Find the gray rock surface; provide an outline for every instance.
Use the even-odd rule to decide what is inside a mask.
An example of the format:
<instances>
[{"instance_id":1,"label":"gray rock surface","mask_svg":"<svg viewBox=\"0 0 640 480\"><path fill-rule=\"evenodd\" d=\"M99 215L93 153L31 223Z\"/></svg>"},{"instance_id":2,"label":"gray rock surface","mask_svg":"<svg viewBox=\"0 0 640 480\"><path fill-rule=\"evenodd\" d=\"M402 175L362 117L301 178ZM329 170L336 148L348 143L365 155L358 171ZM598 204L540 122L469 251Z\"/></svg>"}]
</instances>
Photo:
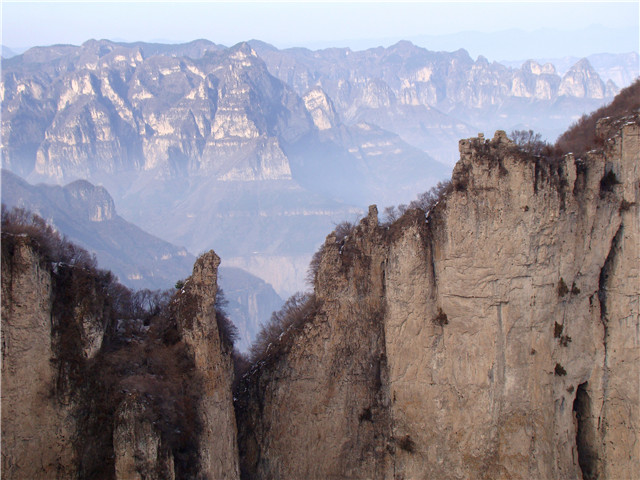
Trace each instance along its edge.
<instances>
[{"instance_id":1,"label":"gray rock surface","mask_svg":"<svg viewBox=\"0 0 640 480\"><path fill-rule=\"evenodd\" d=\"M389 226L378 226L375 208L345 239L328 236L316 279L316 311L293 338L285 336L246 377L238 411L243 478L551 478L635 478L640 472L638 392L639 367L638 253L638 165L640 124L637 115L620 121L602 120L599 127L608 139L603 148L577 160L572 154L552 162L519 152L501 131L490 141L481 137L460 141L460 159L454 171L451 192L427 214L415 210Z\"/></svg>"}]
</instances>

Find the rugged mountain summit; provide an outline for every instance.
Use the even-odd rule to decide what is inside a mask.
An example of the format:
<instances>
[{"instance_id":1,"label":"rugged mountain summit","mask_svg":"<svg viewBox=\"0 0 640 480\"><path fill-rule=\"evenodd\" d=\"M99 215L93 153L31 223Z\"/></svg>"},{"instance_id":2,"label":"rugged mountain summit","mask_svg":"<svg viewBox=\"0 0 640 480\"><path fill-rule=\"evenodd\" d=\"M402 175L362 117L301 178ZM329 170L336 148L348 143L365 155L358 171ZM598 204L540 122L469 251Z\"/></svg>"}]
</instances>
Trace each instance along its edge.
<instances>
[{"instance_id":1,"label":"rugged mountain summit","mask_svg":"<svg viewBox=\"0 0 640 480\"><path fill-rule=\"evenodd\" d=\"M606 140L603 148L579 158L571 155L553 159L536 157L517 148L501 131L490 140L480 137L460 141L460 159L453 174L451 191L427 213L414 209L391 225L378 225L376 208L346 237L328 236L319 261L312 311L271 345L244 379L237 410L243 478L555 478L634 478L640 471L640 453L637 446L638 405L638 278L640 117L635 115L599 121L599 135Z\"/></svg>"},{"instance_id":2,"label":"rugged mountain summit","mask_svg":"<svg viewBox=\"0 0 640 480\"><path fill-rule=\"evenodd\" d=\"M303 271L313 250L332 223L360 211L383 188L385 162L364 162L349 150L370 143L366 136L342 145L340 136L320 136L302 98L285 84L269 74L264 63L246 42L226 49L202 41L180 46L123 44L103 40L87 42L80 47L62 46L36 48L3 62L2 96L3 167L32 180L67 182L79 178L102 184L112 193L122 215L153 234L196 252L215 247L229 262L257 273L256 265L262 265L262 276L285 295L301 288ZM416 179L431 182L446 174L446 168L396 137L391 161L402 160L405 150L411 163L418 159L419 168L404 185L396 185L391 202L408 195ZM288 239L301 236L294 231L306 231L293 250L287 248ZM338 192L336 179L347 185L362 185ZM247 237L248 244L229 239ZM258 234L244 235L247 230Z\"/></svg>"},{"instance_id":3,"label":"rugged mountain summit","mask_svg":"<svg viewBox=\"0 0 640 480\"><path fill-rule=\"evenodd\" d=\"M497 128L534 128L552 139L576 117L599 106L616 88L603 86L597 74L583 61L561 78L551 66L528 62L515 70L479 57L474 62L465 51L434 53L403 41L391 47L355 52L344 48L313 51L301 49L278 50L260 42L242 43L229 48L201 40L182 45L168 45L90 40L79 46L39 47L3 61L0 97L2 104L2 161L5 168L32 181L64 183L80 178L107 187L121 215L154 235L198 253L213 248L231 265L243 268L273 284L281 296L302 289L305 266L327 230L341 220L361 214L372 201L387 205L408 202L416 193L446 177L455 159L458 138Z\"/></svg>"},{"instance_id":4,"label":"rugged mountain summit","mask_svg":"<svg viewBox=\"0 0 640 480\"><path fill-rule=\"evenodd\" d=\"M540 65L534 61L527 61L518 68L509 68L480 56L475 62L464 49L453 52L432 52L404 40L390 47L355 51L346 48L315 51L299 48L279 50L262 42L249 42L266 63L271 73L291 86L302 96L311 89L322 88L331 98L340 117L348 124L364 121L376 124L399 135L403 140L428 152L441 160L453 163L457 139L477 131L515 127L524 124L553 139L565 129L569 123L567 116L579 115L594 108L598 100L615 95L619 89L612 84L607 91L605 85L586 59L582 59L561 78L552 64ZM530 114L544 111L547 118L543 121Z\"/></svg>"}]
</instances>

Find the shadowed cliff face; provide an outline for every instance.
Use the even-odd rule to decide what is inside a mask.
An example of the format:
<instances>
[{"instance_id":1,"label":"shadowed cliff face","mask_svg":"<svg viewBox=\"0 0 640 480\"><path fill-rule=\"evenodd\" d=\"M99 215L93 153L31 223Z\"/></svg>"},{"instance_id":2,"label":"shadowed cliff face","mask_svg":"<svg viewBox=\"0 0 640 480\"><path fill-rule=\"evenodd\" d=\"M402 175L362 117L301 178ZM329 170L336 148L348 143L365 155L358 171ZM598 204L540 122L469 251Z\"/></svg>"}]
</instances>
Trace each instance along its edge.
<instances>
[{"instance_id":1,"label":"shadowed cliff face","mask_svg":"<svg viewBox=\"0 0 640 480\"><path fill-rule=\"evenodd\" d=\"M216 309L218 257L212 251L200 257L182 289L153 312L134 310L130 291L115 281L109 272L98 270L84 251L55 236L51 230L38 230L33 226L18 234L19 227L6 223L3 209L2 264L2 476L11 479L93 478L100 479L238 478L238 461L231 384L233 376L230 355L232 344L228 332L221 331Z\"/></svg>"},{"instance_id":2,"label":"shadowed cliff face","mask_svg":"<svg viewBox=\"0 0 640 480\"><path fill-rule=\"evenodd\" d=\"M480 137L459 142L461 157L452 175L453 191L429 212L411 211L391 226L378 226L375 208L345 239L328 236L315 282L316 310L287 344L274 345L242 381L237 411L243 478L581 478L632 478L640 473L637 445L638 412L629 405L638 405L638 234L640 123L637 115L620 120L602 120L598 127L607 134L604 148L578 159L571 155L553 161L520 152L500 131L491 141Z\"/></svg>"}]
</instances>

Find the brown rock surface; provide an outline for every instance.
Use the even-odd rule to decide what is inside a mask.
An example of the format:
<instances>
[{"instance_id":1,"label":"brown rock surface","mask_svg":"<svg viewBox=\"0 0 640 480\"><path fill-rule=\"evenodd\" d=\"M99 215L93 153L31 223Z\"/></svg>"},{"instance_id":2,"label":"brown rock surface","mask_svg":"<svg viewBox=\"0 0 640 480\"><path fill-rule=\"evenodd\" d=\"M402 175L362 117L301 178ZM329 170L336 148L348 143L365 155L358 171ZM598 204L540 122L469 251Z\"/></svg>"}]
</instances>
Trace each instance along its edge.
<instances>
[{"instance_id":1,"label":"brown rock surface","mask_svg":"<svg viewBox=\"0 0 640 480\"><path fill-rule=\"evenodd\" d=\"M48 238L44 230L33 236L3 232L2 249L2 476L9 479L104 478L138 479L200 478L205 479L238 478L238 459L231 383L233 378L229 340L219 332L215 308L219 259L212 251L197 260L193 273L169 309L151 318L147 327L139 317L129 318L124 310L115 311L115 301L125 302L126 292L107 272L96 270L90 262L57 261L58 250L76 248L58 238Z\"/></svg>"},{"instance_id":2,"label":"brown rock surface","mask_svg":"<svg viewBox=\"0 0 640 480\"><path fill-rule=\"evenodd\" d=\"M204 390L201 397L198 412L202 433L199 438L199 450L198 455L203 478L212 479L234 479L239 477L236 431L236 425L231 386L233 379L233 368L231 362L231 348L222 341L216 320L215 306L217 291L217 271L221 259L211 251L199 257L194 266L193 273L185 282L184 287L177 297L176 312L182 337L193 355L195 367L201 376Z\"/></svg>"},{"instance_id":3,"label":"brown rock surface","mask_svg":"<svg viewBox=\"0 0 640 480\"><path fill-rule=\"evenodd\" d=\"M638 392L639 369L638 262L639 123L637 116L620 122L603 121L611 137L601 151L590 152L582 160L570 155L556 161L520 153L500 131L491 141L481 137L460 142L461 158L454 171L452 192L429 212L426 222L422 213L414 210L389 227L378 226L374 210L345 240L329 235L316 279L316 310L290 345L277 345L246 377L238 408L243 478L608 478L636 478L640 472Z\"/></svg>"},{"instance_id":4,"label":"brown rock surface","mask_svg":"<svg viewBox=\"0 0 640 480\"><path fill-rule=\"evenodd\" d=\"M49 265L43 260L26 235L14 239L12 252L3 244L2 270L2 477L10 479L39 479L70 478L75 472L75 452L71 443L77 425L71 415L72 405L61 401L54 395L58 373L52 361L54 354L51 319L52 315L52 277Z\"/></svg>"},{"instance_id":5,"label":"brown rock surface","mask_svg":"<svg viewBox=\"0 0 640 480\"><path fill-rule=\"evenodd\" d=\"M152 421L145 416L147 408L144 402L137 398L130 398L121 404L117 412L113 439L115 458L115 465L116 479L123 480L175 480L173 457L162 449L161 435L154 426Z\"/></svg>"}]
</instances>

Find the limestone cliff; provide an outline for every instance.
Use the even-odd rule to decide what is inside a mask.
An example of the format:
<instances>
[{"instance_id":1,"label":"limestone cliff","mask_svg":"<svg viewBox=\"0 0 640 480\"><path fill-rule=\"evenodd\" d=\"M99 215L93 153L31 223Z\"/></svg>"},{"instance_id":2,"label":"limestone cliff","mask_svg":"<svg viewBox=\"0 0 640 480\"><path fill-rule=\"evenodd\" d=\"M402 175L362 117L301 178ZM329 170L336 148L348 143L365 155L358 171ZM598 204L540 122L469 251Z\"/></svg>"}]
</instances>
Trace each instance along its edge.
<instances>
[{"instance_id":1,"label":"limestone cliff","mask_svg":"<svg viewBox=\"0 0 640 480\"><path fill-rule=\"evenodd\" d=\"M221 259L211 250L199 258L195 263L192 276L187 279L181 291L177 294L173 308L176 313L179 329L190 353L193 357L194 367L199 374L202 382L199 404L196 410L201 431L198 440L198 456L202 478L211 479L237 479L239 475L235 419L232 394L233 368L231 362L231 352L233 345L226 342L216 319L215 305L217 290L217 271Z\"/></svg>"},{"instance_id":2,"label":"limestone cliff","mask_svg":"<svg viewBox=\"0 0 640 480\"><path fill-rule=\"evenodd\" d=\"M135 294L116 282L110 272L98 270L85 250L64 241L37 216L25 222L25 213L7 213L2 211L2 476L11 479L143 479L192 478L207 479L238 478L238 459L231 389L232 371L230 356L232 342L228 333L218 330L223 322L215 311L218 257L212 252L201 256L183 289L163 304L158 302L151 311L136 307Z\"/></svg>"},{"instance_id":3,"label":"limestone cliff","mask_svg":"<svg viewBox=\"0 0 640 480\"><path fill-rule=\"evenodd\" d=\"M391 225L379 226L375 209L346 237L327 236L315 281L315 306L293 337L286 332L267 349L264 358L244 377L237 408L242 478L511 478L636 478L640 473L638 392L640 386L638 280L640 118L636 115L620 120L602 119L598 130L606 134L603 147L580 158L569 155L555 159L535 157L516 148L501 131L490 141L481 137L460 141L460 159L453 173L451 192L427 213L414 209Z\"/></svg>"},{"instance_id":4,"label":"limestone cliff","mask_svg":"<svg viewBox=\"0 0 640 480\"><path fill-rule=\"evenodd\" d=\"M26 237L17 238L12 252L8 252L8 245L3 237L2 275L2 475L8 478L31 478L36 479L63 478L73 476L75 455L71 441L76 425L70 414L70 405L66 402L59 402L51 396L56 384L57 371L51 361L54 357L51 319L52 309L51 295L53 279L49 270Z\"/></svg>"}]
</instances>

